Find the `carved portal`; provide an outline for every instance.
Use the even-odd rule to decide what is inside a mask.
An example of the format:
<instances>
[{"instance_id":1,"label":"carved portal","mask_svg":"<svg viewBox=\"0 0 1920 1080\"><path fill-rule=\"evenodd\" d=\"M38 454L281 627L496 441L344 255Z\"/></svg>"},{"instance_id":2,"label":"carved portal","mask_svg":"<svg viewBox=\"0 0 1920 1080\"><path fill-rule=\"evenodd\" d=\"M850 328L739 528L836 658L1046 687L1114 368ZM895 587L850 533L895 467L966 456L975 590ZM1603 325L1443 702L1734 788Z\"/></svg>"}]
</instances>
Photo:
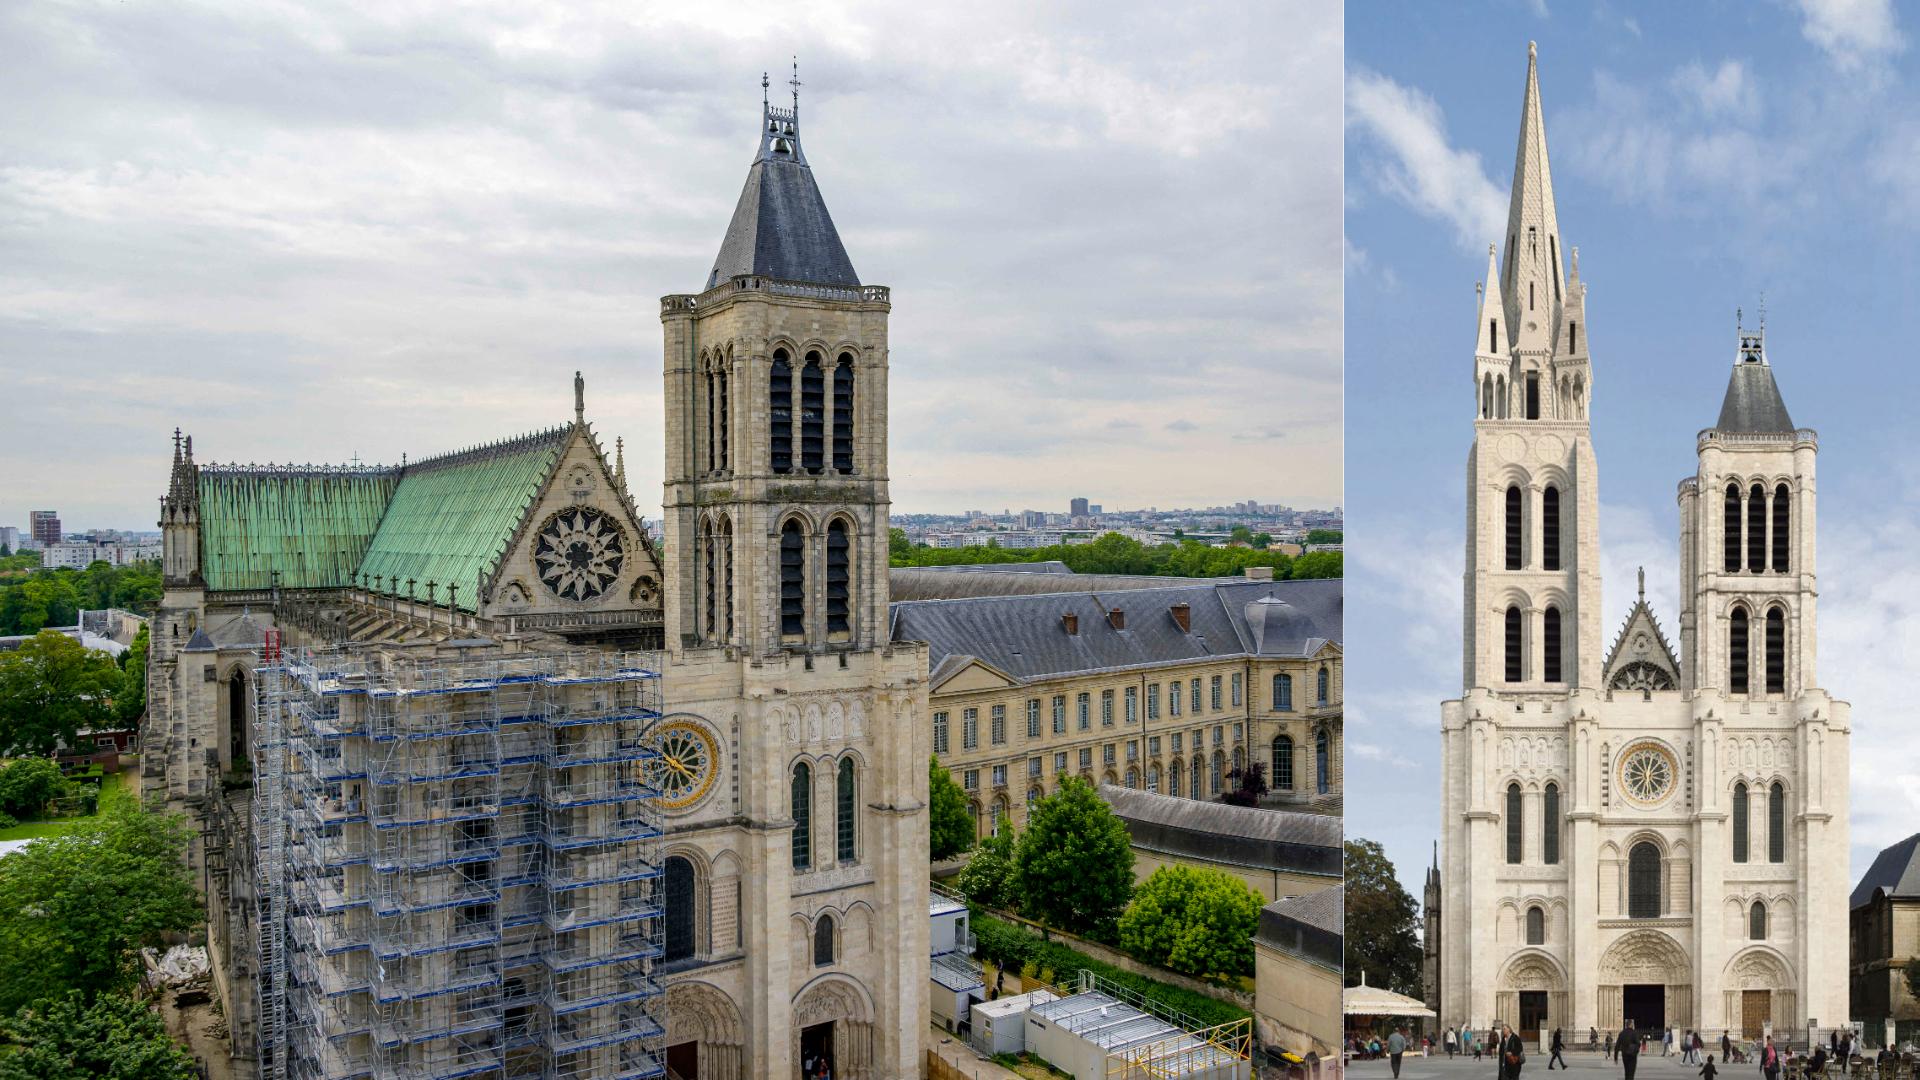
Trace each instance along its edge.
<instances>
[{"instance_id":1,"label":"carved portal","mask_svg":"<svg viewBox=\"0 0 1920 1080\"><path fill-rule=\"evenodd\" d=\"M697 1043L700 1077L718 1080L744 1080L744 1028L738 1008L726 994L710 984L690 981L669 985L666 995L667 1023L666 1045L672 1046L688 1042Z\"/></svg>"},{"instance_id":2,"label":"carved portal","mask_svg":"<svg viewBox=\"0 0 1920 1080\"><path fill-rule=\"evenodd\" d=\"M870 1080L873 1075L874 1047L873 1016L869 995L852 979L836 974L823 977L803 990L794 1002L791 1043L791 1060L800 1062L802 1029L825 1023L833 1024L834 1075L849 1080Z\"/></svg>"}]
</instances>

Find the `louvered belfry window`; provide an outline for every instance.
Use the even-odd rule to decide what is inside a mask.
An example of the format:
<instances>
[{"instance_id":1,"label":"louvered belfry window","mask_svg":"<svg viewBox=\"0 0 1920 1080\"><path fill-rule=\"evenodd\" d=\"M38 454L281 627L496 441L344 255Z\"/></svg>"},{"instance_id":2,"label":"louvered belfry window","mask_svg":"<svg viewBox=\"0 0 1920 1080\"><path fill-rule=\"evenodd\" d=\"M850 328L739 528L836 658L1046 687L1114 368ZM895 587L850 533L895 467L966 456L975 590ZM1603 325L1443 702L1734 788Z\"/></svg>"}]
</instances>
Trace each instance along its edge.
<instances>
[{"instance_id":1,"label":"louvered belfry window","mask_svg":"<svg viewBox=\"0 0 1920 1080\"><path fill-rule=\"evenodd\" d=\"M832 468L841 474L854 473L854 455L853 446L855 397L853 356L843 352L836 362L833 379L833 439Z\"/></svg>"},{"instance_id":2,"label":"louvered belfry window","mask_svg":"<svg viewBox=\"0 0 1920 1080\"><path fill-rule=\"evenodd\" d=\"M1729 644L1729 692L1742 694L1750 692L1749 670L1750 656L1748 611L1743 607L1736 607L1730 615Z\"/></svg>"},{"instance_id":3,"label":"louvered belfry window","mask_svg":"<svg viewBox=\"0 0 1920 1080\"><path fill-rule=\"evenodd\" d=\"M781 634L785 636L803 636L805 632L804 538L798 522L790 520L782 527L780 545L780 600Z\"/></svg>"},{"instance_id":4,"label":"louvered belfry window","mask_svg":"<svg viewBox=\"0 0 1920 1080\"><path fill-rule=\"evenodd\" d=\"M824 390L824 377L818 353L809 353L801 372L800 406L801 410L801 465L806 472L818 474L823 468L825 403Z\"/></svg>"},{"instance_id":5,"label":"louvered belfry window","mask_svg":"<svg viewBox=\"0 0 1920 1080\"><path fill-rule=\"evenodd\" d=\"M828 634L846 634L850 629L850 543L845 522L837 520L830 524L827 535L826 556L826 608L827 628Z\"/></svg>"},{"instance_id":6,"label":"louvered belfry window","mask_svg":"<svg viewBox=\"0 0 1920 1080\"><path fill-rule=\"evenodd\" d=\"M1766 507L1765 488L1756 482L1748 492L1747 519L1747 529L1748 571L1756 573L1764 571L1767 565L1765 541Z\"/></svg>"},{"instance_id":7,"label":"louvered belfry window","mask_svg":"<svg viewBox=\"0 0 1920 1080\"><path fill-rule=\"evenodd\" d=\"M1519 487L1514 485L1507 488L1505 499L1505 568L1509 570L1521 570L1524 564L1523 547L1523 496Z\"/></svg>"},{"instance_id":8,"label":"louvered belfry window","mask_svg":"<svg viewBox=\"0 0 1920 1080\"><path fill-rule=\"evenodd\" d=\"M1730 483L1725 492L1723 521L1724 533L1724 570L1728 573L1738 572L1741 568L1741 526L1740 489L1738 485Z\"/></svg>"},{"instance_id":9,"label":"louvered belfry window","mask_svg":"<svg viewBox=\"0 0 1920 1080\"><path fill-rule=\"evenodd\" d=\"M1562 682L1562 620L1559 608L1550 606L1545 611L1543 617L1543 680L1552 683Z\"/></svg>"},{"instance_id":10,"label":"louvered belfry window","mask_svg":"<svg viewBox=\"0 0 1920 1080\"><path fill-rule=\"evenodd\" d=\"M792 470L792 375L788 354L782 349L775 351L769 380L769 430L770 468L775 473L786 473Z\"/></svg>"},{"instance_id":11,"label":"louvered belfry window","mask_svg":"<svg viewBox=\"0 0 1920 1080\"><path fill-rule=\"evenodd\" d=\"M1765 692L1772 694L1784 693L1785 635L1783 609L1776 605L1767 609L1764 632Z\"/></svg>"},{"instance_id":12,"label":"louvered belfry window","mask_svg":"<svg viewBox=\"0 0 1920 1080\"><path fill-rule=\"evenodd\" d=\"M1541 548L1544 570L1554 571L1561 570L1561 545L1560 494L1556 486L1550 485L1542 491L1542 525Z\"/></svg>"},{"instance_id":13,"label":"louvered belfry window","mask_svg":"<svg viewBox=\"0 0 1920 1080\"><path fill-rule=\"evenodd\" d=\"M1772 568L1775 572L1786 573L1790 568L1790 518L1791 492L1787 484L1781 483L1775 488L1772 512Z\"/></svg>"},{"instance_id":14,"label":"louvered belfry window","mask_svg":"<svg viewBox=\"0 0 1920 1080\"><path fill-rule=\"evenodd\" d=\"M1505 682L1516 683L1524 680L1523 646L1524 621L1522 614L1518 607L1511 606L1506 610L1505 623Z\"/></svg>"}]
</instances>

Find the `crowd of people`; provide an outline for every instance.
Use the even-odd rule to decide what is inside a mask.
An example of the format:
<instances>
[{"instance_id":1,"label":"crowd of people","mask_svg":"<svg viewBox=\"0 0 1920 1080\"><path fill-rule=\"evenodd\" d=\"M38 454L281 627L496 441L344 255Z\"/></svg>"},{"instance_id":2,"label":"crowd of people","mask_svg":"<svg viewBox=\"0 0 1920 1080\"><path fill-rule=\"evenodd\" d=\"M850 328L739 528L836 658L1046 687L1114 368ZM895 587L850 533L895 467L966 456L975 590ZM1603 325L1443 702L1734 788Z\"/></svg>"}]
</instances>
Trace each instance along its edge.
<instances>
[{"instance_id":1,"label":"crowd of people","mask_svg":"<svg viewBox=\"0 0 1920 1080\"><path fill-rule=\"evenodd\" d=\"M1796 1054L1787 1042L1776 1043L1770 1034L1751 1044L1722 1033L1714 1047L1697 1031L1668 1028L1658 1032L1642 1032L1630 1022L1617 1032L1589 1028L1586 1048L1621 1066L1623 1080L1634 1080L1640 1056L1658 1039L1660 1057L1678 1056L1680 1064L1697 1067L1700 1080L1715 1080L1719 1071L1731 1064L1754 1065L1766 1080L1800 1080L1827 1075L1829 1065L1837 1063L1844 1069L1859 1051L1851 1032L1832 1031L1824 1044L1816 1040L1807 1054ZM1394 1080L1400 1077L1404 1053L1415 1050L1430 1055L1445 1054L1449 1059L1468 1056L1477 1061L1492 1057L1496 1065L1496 1080L1519 1080L1526 1061L1526 1043L1507 1023L1482 1033L1471 1029L1450 1027L1438 1035L1411 1036L1404 1025L1393 1029L1384 1040L1377 1035L1353 1035L1347 1049L1356 1060L1388 1058ZM1550 1031L1546 1070L1569 1069L1564 1054L1568 1045L1560 1028ZM1874 1059L1876 1065L1896 1059L1899 1052L1886 1047Z\"/></svg>"}]
</instances>

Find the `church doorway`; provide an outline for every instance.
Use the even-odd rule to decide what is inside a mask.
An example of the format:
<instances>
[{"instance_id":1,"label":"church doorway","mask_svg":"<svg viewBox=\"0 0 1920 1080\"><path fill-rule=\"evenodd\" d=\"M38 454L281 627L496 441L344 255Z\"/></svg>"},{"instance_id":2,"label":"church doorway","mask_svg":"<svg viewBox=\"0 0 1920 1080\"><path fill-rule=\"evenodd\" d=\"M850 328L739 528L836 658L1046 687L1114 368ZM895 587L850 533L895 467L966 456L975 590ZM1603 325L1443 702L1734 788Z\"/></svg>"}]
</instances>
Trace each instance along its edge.
<instances>
[{"instance_id":1,"label":"church doorway","mask_svg":"<svg viewBox=\"0 0 1920 1080\"><path fill-rule=\"evenodd\" d=\"M1666 987L1662 984L1629 984L1622 987L1622 1016L1642 1033L1657 1033L1665 1029L1666 1023L1665 1007Z\"/></svg>"},{"instance_id":2,"label":"church doorway","mask_svg":"<svg viewBox=\"0 0 1920 1080\"><path fill-rule=\"evenodd\" d=\"M800 1059L800 1080L815 1080L819 1078L832 1078L838 1075L834 1068L833 1051L833 1022L825 1022L802 1028L800 1035L801 1050Z\"/></svg>"},{"instance_id":3,"label":"church doorway","mask_svg":"<svg viewBox=\"0 0 1920 1080\"><path fill-rule=\"evenodd\" d=\"M1757 1040L1761 1038L1772 1015L1771 990L1742 990L1741 1006L1742 1038Z\"/></svg>"},{"instance_id":4,"label":"church doorway","mask_svg":"<svg viewBox=\"0 0 1920 1080\"><path fill-rule=\"evenodd\" d=\"M695 1040L667 1046L666 1055L666 1065L669 1077L681 1080L699 1080L699 1063L698 1044Z\"/></svg>"},{"instance_id":5,"label":"church doorway","mask_svg":"<svg viewBox=\"0 0 1920 1080\"><path fill-rule=\"evenodd\" d=\"M1529 1045L1540 1042L1542 1031L1548 1026L1549 996L1546 990L1518 992L1519 1034Z\"/></svg>"}]
</instances>

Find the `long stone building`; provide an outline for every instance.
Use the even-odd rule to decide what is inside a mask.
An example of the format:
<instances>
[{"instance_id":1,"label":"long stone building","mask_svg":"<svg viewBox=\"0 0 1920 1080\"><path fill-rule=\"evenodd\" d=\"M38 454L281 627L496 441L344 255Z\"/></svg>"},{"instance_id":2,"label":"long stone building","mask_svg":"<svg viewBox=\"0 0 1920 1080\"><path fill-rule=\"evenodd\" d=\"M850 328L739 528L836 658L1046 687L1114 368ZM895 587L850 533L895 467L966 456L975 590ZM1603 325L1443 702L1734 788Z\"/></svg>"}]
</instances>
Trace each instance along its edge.
<instances>
[{"instance_id":1,"label":"long stone building","mask_svg":"<svg viewBox=\"0 0 1920 1080\"><path fill-rule=\"evenodd\" d=\"M826 1059L837 1077L918 1077L927 1006L927 649L889 635L887 414L890 290L858 280L801 147L797 100L790 110L764 104L748 178L703 288L663 298L666 469L664 546L650 537L628 492L623 462L595 439L577 376L572 420L542 431L395 467L203 466L179 437L162 514L166 594L153 625L142 797L190 814L199 829L192 857L206 884L218 990L232 1026L237 1071L306 1076L454 1075L796 1077L803 1059Z\"/></svg>"},{"instance_id":2,"label":"long stone building","mask_svg":"<svg viewBox=\"0 0 1920 1080\"><path fill-rule=\"evenodd\" d=\"M1503 1020L1526 1032L1671 1026L1747 1036L1848 1020L1846 965L1849 706L1820 687L1816 669L1816 433L1792 424L1758 330L1741 331L1718 420L1697 434L1694 473L1680 482L1680 606L1676 653L1642 593L1610 647L1603 626L1597 457L1589 423L1596 377L1578 257L1558 228L1535 60L1530 51L1503 258L1490 251L1473 361L1474 438L1468 465L1462 696L1442 705L1440 1022L1482 1029Z\"/></svg>"}]
</instances>

